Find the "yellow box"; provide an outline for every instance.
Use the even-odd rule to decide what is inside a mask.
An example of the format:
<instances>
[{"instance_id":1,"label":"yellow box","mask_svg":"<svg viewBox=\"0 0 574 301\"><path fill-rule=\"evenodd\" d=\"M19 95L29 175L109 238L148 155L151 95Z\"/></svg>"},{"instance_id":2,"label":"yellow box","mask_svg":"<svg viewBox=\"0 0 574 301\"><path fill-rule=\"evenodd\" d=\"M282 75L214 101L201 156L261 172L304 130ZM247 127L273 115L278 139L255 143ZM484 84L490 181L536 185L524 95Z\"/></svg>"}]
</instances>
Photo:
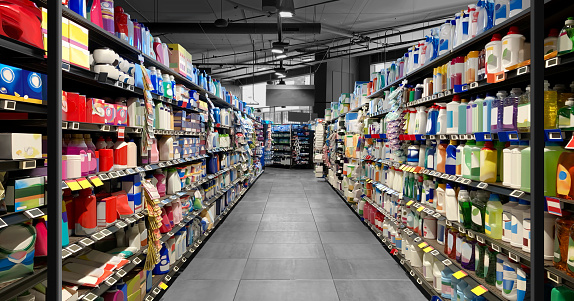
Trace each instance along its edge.
<instances>
[{"instance_id":1,"label":"yellow box","mask_svg":"<svg viewBox=\"0 0 574 301\"><path fill-rule=\"evenodd\" d=\"M70 54L69 33L69 19L62 17L62 61L68 63L70 62ZM44 48L47 54L48 49L47 46L48 40L47 33L48 35L47 22L48 14L46 8L42 8L42 29Z\"/></svg>"},{"instance_id":2,"label":"yellow box","mask_svg":"<svg viewBox=\"0 0 574 301\"><path fill-rule=\"evenodd\" d=\"M89 61L89 57L90 53L88 48L89 40L89 30L72 21L69 21L69 27L68 25L69 35L70 58L70 63L76 66L86 69L90 69Z\"/></svg>"},{"instance_id":3,"label":"yellow box","mask_svg":"<svg viewBox=\"0 0 574 301\"><path fill-rule=\"evenodd\" d=\"M192 56L184 47L179 44L168 44L170 51L169 59L170 63L169 62L169 67L180 74L187 77L193 75L192 64Z\"/></svg>"}]
</instances>

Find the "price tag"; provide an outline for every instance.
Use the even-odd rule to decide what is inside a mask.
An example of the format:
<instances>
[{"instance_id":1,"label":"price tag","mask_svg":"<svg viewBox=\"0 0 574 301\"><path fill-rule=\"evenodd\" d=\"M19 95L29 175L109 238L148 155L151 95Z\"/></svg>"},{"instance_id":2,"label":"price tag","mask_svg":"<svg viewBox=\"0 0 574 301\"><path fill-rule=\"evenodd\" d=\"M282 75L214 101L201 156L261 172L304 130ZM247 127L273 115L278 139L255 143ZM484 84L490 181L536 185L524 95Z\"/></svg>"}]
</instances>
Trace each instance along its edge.
<instances>
[{"instance_id":1,"label":"price tag","mask_svg":"<svg viewBox=\"0 0 574 301\"><path fill-rule=\"evenodd\" d=\"M448 259L446 259L441 262L446 266L448 266L452 265L452 262Z\"/></svg>"},{"instance_id":2,"label":"price tag","mask_svg":"<svg viewBox=\"0 0 574 301\"><path fill-rule=\"evenodd\" d=\"M144 168L140 167L136 167L135 170L137 172L144 172Z\"/></svg>"},{"instance_id":3,"label":"price tag","mask_svg":"<svg viewBox=\"0 0 574 301\"><path fill-rule=\"evenodd\" d=\"M143 168L147 171L149 171L153 170L152 166L148 165L147 165Z\"/></svg>"},{"instance_id":4,"label":"price tag","mask_svg":"<svg viewBox=\"0 0 574 301\"><path fill-rule=\"evenodd\" d=\"M520 75L525 74L529 72L529 66L522 66L524 67L519 67L517 70L517 75Z\"/></svg>"},{"instance_id":5,"label":"price tag","mask_svg":"<svg viewBox=\"0 0 574 301\"><path fill-rule=\"evenodd\" d=\"M446 179L450 177L449 176L448 174L442 174L441 177L442 179Z\"/></svg>"},{"instance_id":6,"label":"price tag","mask_svg":"<svg viewBox=\"0 0 574 301\"><path fill-rule=\"evenodd\" d=\"M102 186L103 184L103 183L100 178L96 176L91 176L93 177L89 177L89 179L94 186L97 187Z\"/></svg>"},{"instance_id":7,"label":"price tag","mask_svg":"<svg viewBox=\"0 0 574 301\"><path fill-rule=\"evenodd\" d=\"M430 253L432 254L430 255L437 256L441 253L440 252L436 250L432 250Z\"/></svg>"},{"instance_id":8,"label":"price tag","mask_svg":"<svg viewBox=\"0 0 574 301\"><path fill-rule=\"evenodd\" d=\"M410 275L414 277L415 275L415 273L412 269L410 272Z\"/></svg>"},{"instance_id":9,"label":"price tag","mask_svg":"<svg viewBox=\"0 0 574 301\"><path fill-rule=\"evenodd\" d=\"M494 244L495 243L491 243L492 249L498 252L500 252L500 248L499 246Z\"/></svg>"},{"instance_id":10,"label":"price tag","mask_svg":"<svg viewBox=\"0 0 574 301\"><path fill-rule=\"evenodd\" d=\"M124 228L128 225L126 224L122 221L118 221L116 224L117 227L121 229L122 228Z\"/></svg>"},{"instance_id":11,"label":"price tag","mask_svg":"<svg viewBox=\"0 0 574 301\"><path fill-rule=\"evenodd\" d=\"M422 249L423 248L427 247L429 245L425 242L421 243L417 246Z\"/></svg>"},{"instance_id":12,"label":"price tag","mask_svg":"<svg viewBox=\"0 0 574 301\"><path fill-rule=\"evenodd\" d=\"M95 301L98 297L98 296L90 292L91 293L86 294L81 300L88 301ZM147 299L146 301L148 301ZM149 301L151 301L150 299Z\"/></svg>"},{"instance_id":13,"label":"price tag","mask_svg":"<svg viewBox=\"0 0 574 301\"><path fill-rule=\"evenodd\" d=\"M82 245L84 247L86 247L93 244L94 242L94 241L88 238L85 238L81 240L80 239L79 244Z\"/></svg>"},{"instance_id":14,"label":"price tag","mask_svg":"<svg viewBox=\"0 0 574 301\"><path fill-rule=\"evenodd\" d=\"M465 179L460 177L456 179L455 182L460 183L462 183Z\"/></svg>"},{"instance_id":15,"label":"price tag","mask_svg":"<svg viewBox=\"0 0 574 301\"><path fill-rule=\"evenodd\" d=\"M161 168L163 168L167 166L163 163L159 163L158 166Z\"/></svg>"},{"instance_id":16,"label":"price tag","mask_svg":"<svg viewBox=\"0 0 574 301\"><path fill-rule=\"evenodd\" d=\"M140 263L141 263L141 259L138 257L136 257L133 261L134 264L137 265Z\"/></svg>"},{"instance_id":17,"label":"price tag","mask_svg":"<svg viewBox=\"0 0 574 301\"><path fill-rule=\"evenodd\" d=\"M468 237L473 238L475 237L473 233L470 231L467 232Z\"/></svg>"},{"instance_id":18,"label":"price tag","mask_svg":"<svg viewBox=\"0 0 574 301\"><path fill-rule=\"evenodd\" d=\"M556 57L545 61L546 66L545 64L546 69L547 68L553 67L559 64L560 62L560 58L558 57Z\"/></svg>"},{"instance_id":19,"label":"price tag","mask_svg":"<svg viewBox=\"0 0 574 301\"><path fill-rule=\"evenodd\" d=\"M107 229L103 229L103 230L99 232L102 233L104 236L108 236L112 234L112 232Z\"/></svg>"},{"instance_id":20,"label":"price tag","mask_svg":"<svg viewBox=\"0 0 574 301\"><path fill-rule=\"evenodd\" d=\"M82 188L80 184L78 184L76 180L66 180L65 182L72 191L81 190Z\"/></svg>"},{"instance_id":21,"label":"price tag","mask_svg":"<svg viewBox=\"0 0 574 301\"><path fill-rule=\"evenodd\" d=\"M445 96L449 96L452 95L452 91L450 90L446 90L444 93Z\"/></svg>"},{"instance_id":22,"label":"price tag","mask_svg":"<svg viewBox=\"0 0 574 301\"><path fill-rule=\"evenodd\" d=\"M429 246L425 248L424 247L423 252L427 253L434 250L435 249L431 246Z\"/></svg>"},{"instance_id":23,"label":"price tag","mask_svg":"<svg viewBox=\"0 0 574 301\"><path fill-rule=\"evenodd\" d=\"M154 298L150 295L148 295L145 300L146 301L153 301Z\"/></svg>"},{"instance_id":24,"label":"price tag","mask_svg":"<svg viewBox=\"0 0 574 301\"><path fill-rule=\"evenodd\" d=\"M412 201L407 202L406 205L409 206L415 202L411 200Z\"/></svg>"},{"instance_id":25,"label":"price tag","mask_svg":"<svg viewBox=\"0 0 574 301\"><path fill-rule=\"evenodd\" d=\"M165 164L168 166L172 166L174 164L170 161L167 161Z\"/></svg>"},{"instance_id":26,"label":"price tag","mask_svg":"<svg viewBox=\"0 0 574 301\"><path fill-rule=\"evenodd\" d=\"M109 172L108 174L110 178L117 178L119 177L117 172Z\"/></svg>"},{"instance_id":27,"label":"price tag","mask_svg":"<svg viewBox=\"0 0 574 301\"><path fill-rule=\"evenodd\" d=\"M483 182L480 182L477 186L477 188L484 189L486 189L488 186L488 184Z\"/></svg>"},{"instance_id":28,"label":"price tag","mask_svg":"<svg viewBox=\"0 0 574 301\"><path fill-rule=\"evenodd\" d=\"M413 240L415 243L421 241L422 239L420 237L417 237Z\"/></svg>"},{"instance_id":29,"label":"price tag","mask_svg":"<svg viewBox=\"0 0 574 301\"><path fill-rule=\"evenodd\" d=\"M465 232L466 234L466 230L462 227L459 226L458 228L460 233L464 234Z\"/></svg>"},{"instance_id":30,"label":"price tag","mask_svg":"<svg viewBox=\"0 0 574 301\"><path fill-rule=\"evenodd\" d=\"M447 226L452 226L452 223L448 220L445 221L445 222Z\"/></svg>"},{"instance_id":31,"label":"price tag","mask_svg":"<svg viewBox=\"0 0 574 301\"><path fill-rule=\"evenodd\" d=\"M422 207L422 206L418 208L417 211L418 212L420 212L424 210L425 208L426 207Z\"/></svg>"},{"instance_id":32,"label":"price tag","mask_svg":"<svg viewBox=\"0 0 574 301\"><path fill-rule=\"evenodd\" d=\"M484 244L485 242L484 238L480 236L476 236L477 241Z\"/></svg>"},{"instance_id":33,"label":"price tag","mask_svg":"<svg viewBox=\"0 0 574 301\"><path fill-rule=\"evenodd\" d=\"M457 279L460 279L466 277L468 275L465 271L461 270L460 270L456 272L451 275Z\"/></svg>"},{"instance_id":34,"label":"price tag","mask_svg":"<svg viewBox=\"0 0 574 301\"><path fill-rule=\"evenodd\" d=\"M104 282L109 286L113 286L117 281L118 280L113 277L111 277L109 278Z\"/></svg>"},{"instance_id":35,"label":"price tag","mask_svg":"<svg viewBox=\"0 0 574 301\"><path fill-rule=\"evenodd\" d=\"M488 290L485 286L479 285L471 290L471 292L475 294L477 296L479 296L489 291Z\"/></svg>"},{"instance_id":36,"label":"price tag","mask_svg":"<svg viewBox=\"0 0 574 301\"><path fill-rule=\"evenodd\" d=\"M463 184L467 185L471 183L471 180L469 179L465 179L463 182Z\"/></svg>"},{"instance_id":37,"label":"price tag","mask_svg":"<svg viewBox=\"0 0 574 301\"><path fill-rule=\"evenodd\" d=\"M561 282L561 277L552 273L549 271L547 271L547 273L548 279L558 284L561 284L562 280Z\"/></svg>"},{"instance_id":38,"label":"price tag","mask_svg":"<svg viewBox=\"0 0 574 301\"><path fill-rule=\"evenodd\" d=\"M441 214L437 212L437 213L434 214L433 217L438 219L439 218L441 217Z\"/></svg>"},{"instance_id":39,"label":"price tag","mask_svg":"<svg viewBox=\"0 0 574 301\"><path fill-rule=\"evenodd\" d=\"M38 208L35 208L28 210L23 213L29 218L32 219L40 217L45 215L45 213L41 210Z\"/></svg>"},{"instance_id":40,"label":"price tag","mask_svg":"<svg viewBox=\"0 0 574 301\"><path fill-rule=\"evenodd\" d=\"M179 271L179 267L178 266L174 266L173 269L176 273L177 272Z\"/></svg>"},{"instance_id":41,"label":"price tag","mask_svg":"<svg viewBox=\"0 0 574 301\"><path fill-rule=\"evenodd\" d=\"M168 282L171 280L171 276L167 275L166 275L164 279L167 283Z\"/></svg>"},{"instance_id":42,"label":"price tag","mask_svg":"<svg viewBox=\"0 0 574 301\"><path fill-rule=\"evenodd\" d=\"M151 292L155 295L158 295L161 291L162 290L158 287L157 287Z\"/></svg>"},{"instance_id":43,"label":"price tag","mask_svg":"<svg viewBox=\"0 0 574 301\"><path fill-rule=\"evenodd\" d=\"M123 269L119 269L116 273L116 276L117 274L120 278L125 276L127 274Z\"/></svg>"},{"instance_id":44,"label":"price tag","mask_svg":"<svg viewBox=\"0 0 574 301\"><path fill-rule=\"evenodd\" d=\"M106 236L104 235L100 232L97 233L91 236L93 240L98 241L104 238Z\"/></svg>"},{"instance_id":45,"label":"price tag","mask_svg":"<svg viewBox=\"0 0 574 301\"><path fill-rule=\"evenodd\" d=\"M438 97L441 98L445 96L445 93L441 92L439 94L438 92Z\"/></svg>"},{"instance_id":46,"label":"price tag","mask_svg":"<svg viewBox=\"0 0 574 301\"><path fill-rule=\"evenodd\" d=\"M515 190L511 193L510 192L510 196L518 198L522 197L524 194L524 192L523 191Z\"/></svg>"},{"instance_id":47,"label":"price tag","mask_svg":"<svg viewBox=\"0 0 574 301\"><path fill-rule=\"evenodd\" d=\"M73 254L69 251L65 249L63 249L61 253L62 259L64 259L70 256L71 255Z\"/></svg>"},{"instance_id":48,"label":"price tag","mask_svg":"<svg viewBox=\"0 0 574 301\"><path fill-rule=\"evenodd\" d=\"M184 264L187 260L187 258L186 257L182 257L182 259L181 259Z\"/></svg>"}]
</instances>

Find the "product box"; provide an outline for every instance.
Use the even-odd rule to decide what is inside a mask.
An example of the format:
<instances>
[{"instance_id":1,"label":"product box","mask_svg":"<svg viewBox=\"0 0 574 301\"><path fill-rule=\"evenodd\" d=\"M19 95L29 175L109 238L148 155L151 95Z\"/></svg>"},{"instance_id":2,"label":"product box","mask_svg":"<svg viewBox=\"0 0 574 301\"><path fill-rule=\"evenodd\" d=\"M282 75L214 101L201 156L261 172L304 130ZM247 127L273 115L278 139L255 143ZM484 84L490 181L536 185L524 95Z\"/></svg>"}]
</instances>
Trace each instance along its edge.
<instances>
[{"instance_id":1,"label":"product box","mask_svg":"<svg viewBox=\"0 0 574 301\"><path fill-rule=\"evenodd\" d=\"M112 125L116 124L115 123L116 115L116 109L115 104L104 103L105 120L105 124Z\"/></svg>"},{"instance_id":2,"label":"product box","mask_svg":"<svg viewBox=\"0 0 574 301\"><path fill-rule=\"evenodd\" d=\"M86 104L86 122L91 123L105 124L105 101L101 99L93 98L88 98Z\"/></svg>"},{"instance_id":3,"label":"product box","mask_svg":"<svg viewBox=\"0 0 574 301\"><path fill-rule=\"evenodd\" d=\"M187 125L186 116L186 112L182 110L178 111L176 111L174 117L174 130L181 131L186 131L186 123Z\"/></svg>"},{"instance_id":4,"label":"product box","mask_svg":"<svg viewBox=\"0 0 574 301\"><path fill-rule=\"evenodd\" d=\"M192 55L182 46L178 44L167 44L170 50L169 55L169 67L180 74L186 77L191 77L193 73L192 66Z\"/></svg>"},{"instance_id":5,"label":"product box","mask_svg":"<svg viewBox=\"0 0 574 301\"><path fill-rule=\"evenodd\" d=\"M45 89L44 82L45 77L42 74L26 70L22 70L22 74L23 97L23 101L37 104L41 104L44 99L43 94L43 90Z\"/></svg>"},{"instance_id":6,"label":"product box","mask_svg":"<svg viewBox=\"0 0 574 301\"><path fill-rule=\"evenodd\" d=\"M8 179L6 186L6 196L4 200L5 204L7 207L8 212L18 212L27 210L45 205L44 190L45 177L29 177L31 178L13 179Z\"/></svg>"},{"instance_id":7,"label":"product box","mask_svg":"<svg viewBox=\"0 0 574 301\"><path fill-rule=\"evenodd\" d=\"M90 68L89 59L90 53L88 49L89 34L89 30L72 21L69 21L68 30L69 46L70 50L69 59L70 63L76 66L89 70Z\"/></svg>"},{"instance_id":8,"label":"product box","mask_svg":"<svg viewBox=\"0 0 574 301\"><path fill-rule=\"evenodd\" d=\"M62 17L62 61L66 63L70 63L70 54L69 31L69 19ZM47 27L48 21L48 13L46 8L42 8L42 30L44 45L44 49L47 53L48 49L47 47L48 37L47 38L48 31Z\"/></svg>"},{"instance_id":9,"label":"product box","mask_svg":"<svg viewBox=\"0 0 574 301\"><path fill-rule=\"evenodd\" d=\"M2 98L7 99L19 101L22 100L22 96L24 95L22 75L22 69L14 67L8 65L0 64L0 95L2 95Z\"/></svg>"},{"instance_id":10,"label":"product box","mask_svg":"<svg viewBox=\"0 0 574 301\"><path fill-rule=\"evenodd\" d=\"M115 125L122 126L126 126L128 121L127 107L124 105L119 104L115 104L116 110L116 112Z\"/></svg>"},{"instance_id":11,"label":"product box","mask_svg":"<svg viewBox=\"0 0 574 301\"><path fill-rule=\"evenodd\" d=\"M67 114L66 121L79 122L86 122L86 97L77 93L71 92L67 92L66 100L67 106Z\"/></svg>"},{"instance_id":12,"label":"product box","mask_svg":"<svg viewBox=\"0 0 574 301\"><path fill-rule=\"evenodd\" d=\"M123 277L124 280L127 286L127 301L138 301L142 300L141 291L140 289L141 281L144 276L144 271L142 270L136 271L138 270L133 270Z\"/></svg>"},{"instance_id":13,"label":"product box","mask_svg":"<svg viewBox=\"0 0 574 301\"><path fill-rule=\"evenodd\" d=\"M0 133L0 150L0 159L23 159L42 158L42 134L13 133Z\"/></svg>"}]
</instances>

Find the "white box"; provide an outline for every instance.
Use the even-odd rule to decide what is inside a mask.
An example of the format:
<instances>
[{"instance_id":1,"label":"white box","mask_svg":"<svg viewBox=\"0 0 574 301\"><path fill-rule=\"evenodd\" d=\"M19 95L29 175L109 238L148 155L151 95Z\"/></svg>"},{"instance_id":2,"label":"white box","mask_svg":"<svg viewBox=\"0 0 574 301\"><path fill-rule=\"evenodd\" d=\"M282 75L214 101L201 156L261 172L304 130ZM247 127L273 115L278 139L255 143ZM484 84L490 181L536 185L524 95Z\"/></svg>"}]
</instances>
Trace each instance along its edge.
<instances>
[{"instance_id":1,"label":"white box","mask_svg":"<svg viewBox=\"0 0 574 301\"><path fill-rule=\"evenodd\" d=\"M42 134L7 133L0 133L0 141L3 141L0 145L0 159L25 159L42 158Z\"/></svg>"}]
</instances>

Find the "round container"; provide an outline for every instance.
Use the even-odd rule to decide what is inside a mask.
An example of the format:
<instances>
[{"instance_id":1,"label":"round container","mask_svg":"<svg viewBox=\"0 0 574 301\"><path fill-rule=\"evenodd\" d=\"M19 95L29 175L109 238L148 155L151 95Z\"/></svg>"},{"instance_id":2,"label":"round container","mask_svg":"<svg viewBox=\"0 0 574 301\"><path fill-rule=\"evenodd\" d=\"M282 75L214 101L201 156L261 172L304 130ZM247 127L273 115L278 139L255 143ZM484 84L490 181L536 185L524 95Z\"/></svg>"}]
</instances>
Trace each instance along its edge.
<instances>
[{"instance_id":1,"label":"round container","mask_svg":"<svg viewBox=\"0 0 574 301\"><path fill-rule=\"evenodd\" d=\"M81 177L82 175L82 155L67 155L66 158L66 176L68 179Z\"/></svg>"},{"instance_id":2,"label":"round container","mask_svg":"<svg viewBox=\"0 0 574 301\"><path fill-rule=\"evenodd\" d=\"M492 74L500 72L502 70L501 66L502 48L501 34L494 34L491 40L491 42L487 43L485 47L486 51L486 74Z\"/></svg>"},{"instance_id":3,"label":"round container","mask_svg":"<svg viewBox=\"0 0 574 301\"><path fill-rule=\"evenodd\" d=\"M505 68L518 64L524 60L524 45L525 37L519 33L518 27L512 26L509 31L507 35L502 39L502 53L501 62L502 70L505 70Z\"/></svg>"},{"instance_id":4,"label":"round container","mask_svg":"<svg viewBox=\"0 0 574 301\"><path fill-rule=\"evenodd\" d=\"M114 150L112 149L101 149L97 152L99 152L99 171L102 172L107 172L112 170L114 164L114 160L113 156Z\"/></svg>"}]
</instances>

